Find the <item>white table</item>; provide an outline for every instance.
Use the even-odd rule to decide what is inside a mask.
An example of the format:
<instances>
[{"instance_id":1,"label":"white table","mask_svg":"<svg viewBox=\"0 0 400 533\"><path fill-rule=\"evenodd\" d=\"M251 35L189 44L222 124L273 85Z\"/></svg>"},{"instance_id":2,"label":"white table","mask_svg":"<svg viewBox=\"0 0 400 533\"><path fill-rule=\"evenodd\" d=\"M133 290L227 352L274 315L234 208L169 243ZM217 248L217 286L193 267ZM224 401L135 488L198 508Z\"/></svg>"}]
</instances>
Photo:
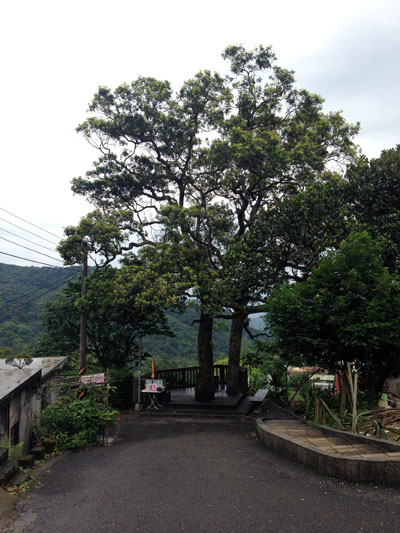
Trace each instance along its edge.
<instances>
[{"instance_id":1,"label":"white table","mask_svg":"<svg viewBox=\"0 0 400 533\"><path fill-rule=\"evenodd\" d=\"M159 403L157 395L161 394L165 391L165 387L164 389L157 391L159 390L149 390L145 389L141 390L141 393L146 393L149 397L150 403L151 404L145 408L147 409L153 407L154 409L158 409L162 407L163 406Z\"/></svg>"}]
</instances>

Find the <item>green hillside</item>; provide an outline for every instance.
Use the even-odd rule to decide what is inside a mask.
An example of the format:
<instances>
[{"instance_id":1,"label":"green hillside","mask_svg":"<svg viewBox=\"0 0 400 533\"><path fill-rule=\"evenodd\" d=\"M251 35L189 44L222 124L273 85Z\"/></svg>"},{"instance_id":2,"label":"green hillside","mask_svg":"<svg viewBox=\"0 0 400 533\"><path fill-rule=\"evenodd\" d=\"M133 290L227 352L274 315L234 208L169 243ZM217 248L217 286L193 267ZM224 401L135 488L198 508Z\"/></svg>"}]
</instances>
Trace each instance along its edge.
<instances>
[{"instance_id":1,"label":"green hillside","mask_svg":"<svg viewBox=\"0 0 400 533\"><path fill-rule=\"evenodd\" d=\"M43 329L40 315L44 302L55 298L58 286L76 274L77 268L25 267L0 263L0 346L8 346L18 350L22 350L32 347Z\"/></svg>"},{"instance_id":2,"label":"green hillside","mask_svg":"<svg viewBox=\"0 0 400 533\"><path fill-rule=\"evenodd\" d=\"M42 331L41 313L44 303L55 298L58 290L62 288L61 284L71 277L76 276L78 270L73 268L63 269L43 267L24 267L0 263L0 346L7 346L20 351L28 351L34 348ZM183 314L168 313L168 322L175 337L154 336L146 337L143 342L144 350L158 359L166 361L171 366L177 365L182 366L196 364L197 355L197 324L192 322L199 318L196 309L190 308ZM227 355L229 335L228 324L225 328L217 327L213 337L214 349L216 359Z\"/></svg>"},{"instance_id":3,"label":"green hillside","mask_svg":"<svg viewBox=\"0 0 400 533\"><path fill-rule=\"evenodd\" d=\"M143 342L144 349L156 357L169 361L174 362L174 366L181 366L184 364L196 364L197 358L197 333L198 327L196 323L193 323L199 316L195 308L188 308L183 314L167 313L169 326L175 336L170 338L157 335L145 338ZM228 324L224 327L216 327L213 336L214 358L217 359L228 356L229 331Z\"/></svg>"}]
</instances>

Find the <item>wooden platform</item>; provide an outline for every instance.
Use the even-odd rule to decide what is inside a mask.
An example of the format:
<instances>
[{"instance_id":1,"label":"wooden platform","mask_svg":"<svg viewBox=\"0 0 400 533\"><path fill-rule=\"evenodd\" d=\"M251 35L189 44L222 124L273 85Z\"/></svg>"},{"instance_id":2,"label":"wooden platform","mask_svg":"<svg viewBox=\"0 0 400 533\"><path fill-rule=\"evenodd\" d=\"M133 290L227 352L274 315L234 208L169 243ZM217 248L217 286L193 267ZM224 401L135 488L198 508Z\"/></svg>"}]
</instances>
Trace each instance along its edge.
<instances>
[{"instance_id":1,"label":"wooden platform","mask_svg":"<svg viewBox=\"0 0 400 533\"><path fill-rule=\"evenodd\" d=\"M180 405L203 406L211 406L227 407L231 408L236 406L240 402L244 395L241 393L237 395L228 395L225 390L215 392L215 399L211 401L195 401L195 390L194 386L189 388L177 389L171 391L171 400L168 405Z\"/></svg>"},{"instance_id":2,"label":"wooden platform","mask_svg":"<svg viewBox=\"0 0 400 533\"><path fill-rule=\"evenodd\" d=\"M215 391L215 399L211 401L195 401L195 387L189 387L187 388L175 389L171 391L171 399L169 403L164 404L162 408L157 411L158 414L175 412L178 414L183 414L230 415L245 415L249 413L253 407L253 405L245 394L241 393L234 395L227 394L225 390L221 390ZM147 409L144 413L148 413L153 410Z\"/></svg>"}]
</instances>

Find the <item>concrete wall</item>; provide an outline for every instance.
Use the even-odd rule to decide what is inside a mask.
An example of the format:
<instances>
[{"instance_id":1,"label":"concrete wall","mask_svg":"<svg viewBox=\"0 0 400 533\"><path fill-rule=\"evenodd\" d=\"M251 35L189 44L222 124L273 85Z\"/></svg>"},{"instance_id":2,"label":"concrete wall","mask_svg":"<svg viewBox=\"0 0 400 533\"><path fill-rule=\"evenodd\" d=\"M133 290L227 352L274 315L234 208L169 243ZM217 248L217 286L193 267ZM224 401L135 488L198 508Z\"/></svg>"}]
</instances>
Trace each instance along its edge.
<instances>
[{"instance_id":1,"label":"concrete wall","mask_svg":"<svg viewBox=\"0 0 400 533\"><path fill-rule=\"evenodd\" d=\"M52 358L34 358L32 364L21 369L8 366L4 360L0 360L0 438L7 433L12 444L24 442L23 453L28 452L31 443L32 427L35 419L39 419L43 407L55 402L58 395L58 387L50 386L49 380L60 373L60 369L67 361L67 357L56 357ZM32 441L37 440L34 435Z\"/></svg>"},{"instance_id":2,"label":"concrete wall","mask_svg":"<svg viewBox=\"0 0 400 533\"><path fill-rule=\"evenodd\" d=\"M41 408L41 401L37 394L29 388L27 388L12 394L11 395L9 403L9 435L11 440L13 427L18 426L18 441L19 443L23 442L23 454L27 453L30 447L31 441L31 435L32 425L35 419L40 416Z\"/></svg>"},{"instance_id":3,"label":"concrete wall","mask_svg":"<svg viewBox=\"0 0 400 533\"><path fill-rule=\"evenodd\" d=\"M291 460L309 467L325 475L357 483L370 483L394 486L400 486L400 461L398 457L385 456L385 453L399 453L400 447L397 443L389 443L373 438L373 443L376 447L378 441L382 450L382 455L366 458L350 458L316 450L305 443L300 443L294 439L272 430L268 425L261 420L256 420L260 439L266 447ZM370 438L345 433L346 437L355 442L366 444ZM331 436L344 433L326 428Z\"/></svg>"}]
</instances>

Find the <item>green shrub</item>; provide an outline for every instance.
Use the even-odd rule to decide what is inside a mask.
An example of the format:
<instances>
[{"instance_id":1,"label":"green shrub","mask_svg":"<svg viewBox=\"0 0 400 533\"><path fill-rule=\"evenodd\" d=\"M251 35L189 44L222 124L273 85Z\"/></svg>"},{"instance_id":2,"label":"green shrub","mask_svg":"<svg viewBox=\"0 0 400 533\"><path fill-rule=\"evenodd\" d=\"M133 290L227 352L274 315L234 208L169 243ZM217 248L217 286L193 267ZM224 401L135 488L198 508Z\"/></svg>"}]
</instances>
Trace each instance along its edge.
<instances>
[{"instance_id":1,"label":"green shrub","mask_svg":"<svg viewBox=\"0 0 400 533\"><path fill-rule=\"evenodd\" d=\"M39 430L42 437L53 438L56 442L56 450L74 450L87 447L97 443L100 432L113 422L113 418L118 412L103 402L101 390L93 387L88 390L87 396L82 400L77 397L77 392L73 391L62 396L60 396L56 403L47 407L42 414Z\"/></svg>"},{"instance_id":2,"label":"green shrub","mask_svg":"<svg viewBox=\"0 0 400 533\"><path fill-rule=\"evenodd\" d=\"M110 384L113 389L110 393L110 404L117 409L128 409L132 406L133 400L133 371L130 369L110 369Z\"/></svg>"}]
</instances>

